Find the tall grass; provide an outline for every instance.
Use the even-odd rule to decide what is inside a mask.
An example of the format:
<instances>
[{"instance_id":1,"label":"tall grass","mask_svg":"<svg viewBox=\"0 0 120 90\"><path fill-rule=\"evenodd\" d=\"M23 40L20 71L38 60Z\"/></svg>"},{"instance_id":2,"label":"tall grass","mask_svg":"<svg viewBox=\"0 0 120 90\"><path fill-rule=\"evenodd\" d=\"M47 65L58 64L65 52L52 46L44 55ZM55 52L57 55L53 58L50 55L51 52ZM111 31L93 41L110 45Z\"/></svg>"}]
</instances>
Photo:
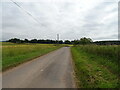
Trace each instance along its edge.
<instances>
[{"instance_id":1,"label":"tall grass","mask_svg":"<svg viewBox=\"0 0 120 90\"><path fill-rule=\"evenodd\" d=\"M94 54L100 56L108 58L117 62L119 61L120 57L120 46L116 45L109 45L105 46L91 45L86 45L82 46L81 44L80 49L85 51L86 52Z\"/></svg>"},{"instance_id":2,"label":"tall grass","mask_svg":"<svg viewBox=\"0 0 120 90\"><path fill-rule=\"evenodd\" d=\"M23 44L18 44L16 45L12 44L12 45L10 44L6 45L6 44L2 46L2 69L4 70L10 67L15 66L18 64L22 63L26 61L42 55L54 50L55 50L61 47L62 46L57 46L50 44L52 45L48 44L50 45L44 44L27 44L29 45Z\"/></svg>"},{"instance_id":3,"label":"tall grass","mask_svg":"<svg viewBox=\"0 0 120 90\"><path fill-rule=\"evenodd\" d=\"M120 71L118 59L118 53L120 53L118 49L119 46L100 46L92 45L94 46L88 45L83 45L85 46L80 46L72 47L72 50L71 48L73 58L75 65L76 76L77 76L79 83L78 81L78 85L82 88L116 88L120 87L119 78L120 73L118 72Z\"/></svg>"},{"instance_id":4,"label":"tall grass","mask_svg":"<svg viewBox=\"0 0 120 90\"><path fill-rule=\"evenodd\" d=\"M80 47L79 45L79 50L80 50L87 53L98 56L98 57L102 57L105 59L97 61L98 62L104 65L111 71L114 73L118 74L119 75L120 75L119 70L120 72L119 64L120 66L120 46L116 45L107 45L103 46L97 45L81 45Z\"/></svg>"}]
</instances>

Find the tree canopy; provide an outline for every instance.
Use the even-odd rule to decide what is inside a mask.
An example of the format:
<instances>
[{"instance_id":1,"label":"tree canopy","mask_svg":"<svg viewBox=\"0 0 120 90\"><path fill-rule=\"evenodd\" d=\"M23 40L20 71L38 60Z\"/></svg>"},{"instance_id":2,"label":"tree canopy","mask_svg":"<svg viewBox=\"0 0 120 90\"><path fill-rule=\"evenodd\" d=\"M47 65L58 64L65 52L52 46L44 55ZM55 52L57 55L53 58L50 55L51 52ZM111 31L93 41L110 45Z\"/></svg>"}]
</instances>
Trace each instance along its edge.
<instances>
[{"instance_id":1,"label":"tree canopy","mask_svg":"<svg viewBox=\"0 0 120 90\"><path fill-rule=\"evenodd\" d=\"M72 40L74 41L67 40L63 41L63 40L56 41L58 40L52 40L46 39L48 40L41 39L37 40L39 39L30 39L32 40L25 39L23 40L15 38L10 39L6 42L19 43L35 43L48 44L75 44L73 45L83 44L81 45L90 44L92 41L92 39L84 37L84 38L79 39L81 40Z\"/></svg>"},{"instance_id":2,"label":"tree canopy","mask_svg":"<svg viewBox=\"0 0 120 90\"><path fill-rule=\"evenodd\" d=\"M80 44L85 45L85 44L89 44L93 42L92 39L84 37L80 39Z\"/></svg>"}]
</instances>

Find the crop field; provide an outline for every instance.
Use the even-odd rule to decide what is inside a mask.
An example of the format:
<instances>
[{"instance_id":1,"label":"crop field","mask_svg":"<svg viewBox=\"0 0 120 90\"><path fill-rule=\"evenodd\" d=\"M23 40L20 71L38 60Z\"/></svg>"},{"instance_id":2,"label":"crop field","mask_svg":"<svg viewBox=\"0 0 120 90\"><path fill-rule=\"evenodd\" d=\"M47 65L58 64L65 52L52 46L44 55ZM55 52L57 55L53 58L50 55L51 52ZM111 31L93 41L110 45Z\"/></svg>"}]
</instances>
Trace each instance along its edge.
<instances>
[{"instance_id":1,"label":"crop field","mask_svg":"<svg viewBox=\"0 0 120 90\"><path fill-rule=\"evenodd\" d=\"M51 44L20 44L6 43L7 42L3 43L2 44L1 48L2 46L2 70L5 70L11 67L13 67L26 61L33 59L37 57L45 54L57 49L61 47L60 45L58 46Z\"/></svg>"},{"instance_id":2,"label":"crop field","mask_svg":"<svg viewBox=\"0 0 120 90\"><path fill-rule=\"evenodd\" d=\"M120 75L119 70L120 72L119 64L120 48L120 46L115 45L107 46L88 45L83 45L85 46L80 45L82 46L76 46L71 48L74 63L75 67L75 70L77 78L77 83L80 88L118 88L118 87L120 88L119 78Z\"/></svg>"}]
</instances>

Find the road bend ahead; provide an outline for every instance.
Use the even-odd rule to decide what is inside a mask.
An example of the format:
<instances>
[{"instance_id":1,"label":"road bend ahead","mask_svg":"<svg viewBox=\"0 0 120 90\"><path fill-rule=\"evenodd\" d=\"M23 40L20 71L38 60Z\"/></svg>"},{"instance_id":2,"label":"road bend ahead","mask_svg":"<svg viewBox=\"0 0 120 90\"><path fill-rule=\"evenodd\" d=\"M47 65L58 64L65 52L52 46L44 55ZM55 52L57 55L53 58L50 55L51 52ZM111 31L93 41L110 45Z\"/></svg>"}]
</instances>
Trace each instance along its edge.
<instances>
[{"instance_id":1,"label":"road bend ahead","mask_svg":"<svg viewBox=\"0 0 120 90\"><path fill-rule=\"evenodd\" d=\"M3 88L73 88L75 87L75 83L74 80L72 62L70 52L70 48L68 47L64 47L60 49L52 52L46 55L45 55L33 60L18 66L19 67L16 67L3 73Z\"/></svg>"}]
</instances>

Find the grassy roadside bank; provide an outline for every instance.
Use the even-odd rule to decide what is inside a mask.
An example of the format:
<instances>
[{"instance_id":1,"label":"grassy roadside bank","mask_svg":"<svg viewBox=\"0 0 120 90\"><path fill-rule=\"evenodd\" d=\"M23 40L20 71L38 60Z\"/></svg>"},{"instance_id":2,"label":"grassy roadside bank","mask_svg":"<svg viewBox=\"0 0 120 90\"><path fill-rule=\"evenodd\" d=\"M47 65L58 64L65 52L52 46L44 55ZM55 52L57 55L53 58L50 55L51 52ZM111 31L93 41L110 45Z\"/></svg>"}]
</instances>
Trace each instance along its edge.
<instances>
[{"instance_id":1,"label":"grassy roadside bank","mask_svg":"<svg viewBox=\"0 0 120 90\"><path fill-rule=\"evenodd\" d=\"M116 61L112 61L114 60L114 56L110 61L110 57L109 59L108 56L104 57L100 54L98 53L101 51L96 50L99 51L95 53L95 50L93 48L90 50L94 50L90 52L91 51L86 48L90 48L88 49L92 48L89 46L83 47L85 46L75 46L77 47L72 47L71 50L73 58L73 60L75 64L75 70L78 81L79 80L78 84L80 88L116 88L120 87L119 84L119 77L118 72L119 70L118 65ZM105 54L108 55L105 48L104 50L103 48ZM96 48L98 48L97 46ZM107 46L106 47L107 49Z\"/></svg>"},{"instance_id":2,"label":"grassy roadside bank","mask_svg":"<svg viewBox=\"0 0 120 90\"><path fill-rule=\"evenodd\" d=\"M7 70L7 69L15 66L24 62L28 61L37 57L45 54L60 48L61 47L63 46L57 46L50 44L31 44L25 45L27 44L13 45L15 44L9 45L10 44L6 45L6 44L2 46L2 69L3 71Z\"/></svg>"}]
</instances>

